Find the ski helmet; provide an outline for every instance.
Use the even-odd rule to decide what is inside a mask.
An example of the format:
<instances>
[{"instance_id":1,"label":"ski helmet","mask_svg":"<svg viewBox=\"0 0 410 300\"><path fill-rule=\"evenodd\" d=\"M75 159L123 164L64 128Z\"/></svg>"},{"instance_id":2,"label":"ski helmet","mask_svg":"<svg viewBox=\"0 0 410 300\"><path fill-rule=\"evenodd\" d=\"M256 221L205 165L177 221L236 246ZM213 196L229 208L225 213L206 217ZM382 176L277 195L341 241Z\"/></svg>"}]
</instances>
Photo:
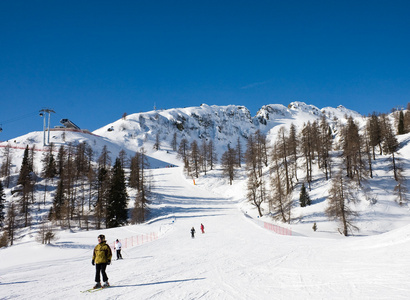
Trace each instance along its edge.
<instances>
[{"instance_id":1,"label":"ski helmet","mask_svg":"<svg viewBox=\"0 0 410 300\"><path fill-rule=\"evenodd\" d=\"M105 235L101 234L97 237L102 241L105 241Z\"/></svg>"}]
</instances>

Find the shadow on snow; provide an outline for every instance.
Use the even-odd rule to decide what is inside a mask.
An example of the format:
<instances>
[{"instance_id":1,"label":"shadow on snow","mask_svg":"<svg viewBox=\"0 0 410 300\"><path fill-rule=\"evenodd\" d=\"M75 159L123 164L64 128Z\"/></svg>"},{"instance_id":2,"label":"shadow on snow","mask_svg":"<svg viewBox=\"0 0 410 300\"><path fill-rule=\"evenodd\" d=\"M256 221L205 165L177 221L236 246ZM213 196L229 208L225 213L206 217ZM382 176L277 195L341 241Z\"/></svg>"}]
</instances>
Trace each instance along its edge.
<instances>
[{"instance_id":1,"label":"shadow on snow","mask_svg":"<svg viewBox=\"0 0 410 300\"><path fill-rule=\"evenodd\" d=\"M201 280L203 280L206 278L193 278L191 279L171 280L167 281L162 281L149 283L145 283L130 285L116 285L112 287L130 287L147 286L163 284L172 283L185 282Z\"/></svg>"}]
</instances>

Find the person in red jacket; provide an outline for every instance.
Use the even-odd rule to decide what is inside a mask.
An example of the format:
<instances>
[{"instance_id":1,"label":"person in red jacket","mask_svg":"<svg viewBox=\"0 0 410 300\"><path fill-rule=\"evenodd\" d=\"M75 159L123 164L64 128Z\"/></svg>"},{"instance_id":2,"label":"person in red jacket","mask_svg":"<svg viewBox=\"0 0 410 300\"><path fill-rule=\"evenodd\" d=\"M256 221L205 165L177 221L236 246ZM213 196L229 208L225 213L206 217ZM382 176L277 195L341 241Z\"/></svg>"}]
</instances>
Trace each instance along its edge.
<instances>
[{"instance_id":1,"label":"person in red jacket","mask_svg":"<svg viewBox=\"0 0 410 300\"><path fill-rule=\"evenodd\" d=\"M200 227L203 234L204 232L204 226L201 222L201 226Z\"/></svg>"}]
</instances>

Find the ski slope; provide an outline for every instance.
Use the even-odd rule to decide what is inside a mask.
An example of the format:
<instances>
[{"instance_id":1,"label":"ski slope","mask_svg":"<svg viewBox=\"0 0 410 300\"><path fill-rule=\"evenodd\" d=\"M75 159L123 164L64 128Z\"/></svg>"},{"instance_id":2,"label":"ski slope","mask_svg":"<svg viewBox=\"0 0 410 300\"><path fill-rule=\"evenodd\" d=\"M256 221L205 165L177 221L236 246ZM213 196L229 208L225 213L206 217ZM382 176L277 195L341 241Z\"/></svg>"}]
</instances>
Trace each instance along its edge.
<instances>
[{"instance_id":1,"label":"ski slope","mask_svg":"<svg viewBox=\"0 0 410 300\"><path fill-rule=\"evenodd\" d=\"M158 201L152 205L153 213L159 216L149 223L105 230L73 232L67 231L59 234L59 240L48 246L38 244L30 239L15 246L0 250L0 299L213 299L408 299L410 292L410 225L381 235L340 239L277 235L258 226L238 209L239 205L236 201L200 186L185 178L180 167L154 169L154 191L158 196ZM92 252L99 234L105 234L108 242L150 232L158 232L158 238L123 250L123 260L114 260L107 270L111 288L92 293L80 293L93 286L95 267L91 265ZM196 238L192 239L189 232L193 225L196 230ZM205 234L200 233L200 223L205 224Z\"/></svg>"}]
</instances>

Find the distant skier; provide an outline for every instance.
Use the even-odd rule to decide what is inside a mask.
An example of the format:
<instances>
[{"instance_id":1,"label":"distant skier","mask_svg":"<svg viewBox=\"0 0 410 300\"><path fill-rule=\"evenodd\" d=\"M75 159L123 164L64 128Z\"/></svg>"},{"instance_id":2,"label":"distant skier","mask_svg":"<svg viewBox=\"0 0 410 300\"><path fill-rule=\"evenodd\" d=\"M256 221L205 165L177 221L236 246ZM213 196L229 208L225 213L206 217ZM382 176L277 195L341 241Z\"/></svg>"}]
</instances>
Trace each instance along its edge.
<instances>
[{"instance_id":1,"label":"distant skier","mask_svg":"<svg viewBox=\"0 0 410 300\"><path fill-rule=\"evenodd\" d=\"M96 265L96 273L95 278L96 284L93 288L95 289L103 287L109 287L108 278L106 272L106 267L111 263L112 253L110 246L106 244L105 236L101 234L98 237L98 241L99 243L94 249L92 261L92 265ZM101 287L100 278L100 271L103 278L104 283Z\"/></svg>"},{"instance_id":2,"label":"distant skier","mask_svg":"<svg viewBox=\"0 0 410 300\"><path fill-rule=\"evenodd\" d=\"M117 256L117 260L119 259L123 259L121 253L121 248L122 246L121 242L117 239L115 243L116 254Z\"/></svg>"},{"instance_id":3,"label":"distant skier","mask_svg":"<svg viewBox=\"0 0 410 300\"><path fill-rule=\"evenodd\" d=\"M191 232L191 237L194 238L195 236L195 231L194 227L192 227Z\"/></svg>"},{"instance_id":4,"label":"distant skier","mask_svg":"<svg viewBox=\"0 0 410 300\"><path fill-rule=\"evenodd\" d=\"M203 234L204 232L204 226L201 222L201 226L200 227Z\"/></svg>"}]
</instances>

